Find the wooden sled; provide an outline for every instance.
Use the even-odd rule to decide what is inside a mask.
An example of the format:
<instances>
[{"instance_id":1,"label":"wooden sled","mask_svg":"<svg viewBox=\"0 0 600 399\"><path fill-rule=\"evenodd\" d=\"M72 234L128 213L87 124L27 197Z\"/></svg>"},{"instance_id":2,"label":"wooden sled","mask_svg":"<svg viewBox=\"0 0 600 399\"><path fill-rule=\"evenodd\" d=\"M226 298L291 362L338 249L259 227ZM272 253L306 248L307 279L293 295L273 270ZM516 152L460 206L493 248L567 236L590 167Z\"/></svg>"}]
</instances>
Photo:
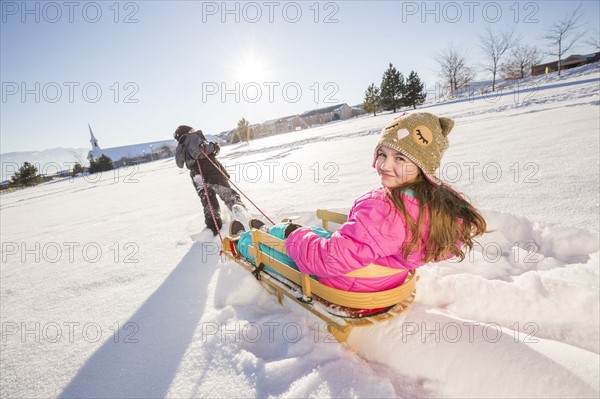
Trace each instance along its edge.
<instances>
[{"instance_id":1,"label":"wooden sled","mask_svg":"<svg viewBox=\"0 0 600 399\"><path fill-rule=\"evenodd\" d=\"M259 243L287 255L285 242L260 230L251 229L253 243L249 248L250 255L256 259L256 266L237 254L236 244L237 238L226 236L223 240L223 254L253 273L268 290L278 296L278 300L281 304L285 295L326 322L328 331L342 344L347 338L353 327L362 327L390 319L405 311L414 300L416 292L415 284L418 278L414 270L410 270L405 282L400 286L386 291L365 293L345 291L326 286L261 251ZM352 277L373 278L393 275L405 271L374 264L370 264L364 268L353 271L345 275ZM325 210L317 210L317 217L322 220L323 228L329 230L329 223L343 224L348 219L346 215ZM266 265L280 274L273 273L266 269L257 266ZM379 310L361 315L360 310Z\"/></svg>"}]
</instances>

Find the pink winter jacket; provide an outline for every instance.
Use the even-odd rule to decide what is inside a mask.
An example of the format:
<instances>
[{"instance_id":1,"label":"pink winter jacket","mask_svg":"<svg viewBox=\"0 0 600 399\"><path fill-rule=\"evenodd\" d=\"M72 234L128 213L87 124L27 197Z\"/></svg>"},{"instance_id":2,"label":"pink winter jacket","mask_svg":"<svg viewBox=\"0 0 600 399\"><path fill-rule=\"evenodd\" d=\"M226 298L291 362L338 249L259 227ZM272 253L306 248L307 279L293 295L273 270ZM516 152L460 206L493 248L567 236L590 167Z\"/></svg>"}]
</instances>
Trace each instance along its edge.
<instances>
[{"instance_id":1,"label":"pink winter jacket","mask_svg":"<svg viewBox=\"0 0 600 399\"><path fill-rule=\"evenodd\" d=\"M363 195L356 200L350 211L348 219L329 239L319 237L308 227L300 228L291 233L286 241L286 248L290 257L294 260L301 272L318 276L319 282L338 289L357 292L377 292L397 287L405 281L408 271L424 264L425 249L421 248L417 251L410 254L405 261L402 256L402 246L404 241L411 238L406 236L405 221L402 215L387 196L385 188L379 188ZM405 270L407 271L383 278L358 278L342 277L348 272L365 267L371 263ZM401 195L408 213L414 220L418 220L419 204L417 200L406 193ZM427 239L429 232L429 219L426 213L422 238Z\"/></svg>"}]
</instances>

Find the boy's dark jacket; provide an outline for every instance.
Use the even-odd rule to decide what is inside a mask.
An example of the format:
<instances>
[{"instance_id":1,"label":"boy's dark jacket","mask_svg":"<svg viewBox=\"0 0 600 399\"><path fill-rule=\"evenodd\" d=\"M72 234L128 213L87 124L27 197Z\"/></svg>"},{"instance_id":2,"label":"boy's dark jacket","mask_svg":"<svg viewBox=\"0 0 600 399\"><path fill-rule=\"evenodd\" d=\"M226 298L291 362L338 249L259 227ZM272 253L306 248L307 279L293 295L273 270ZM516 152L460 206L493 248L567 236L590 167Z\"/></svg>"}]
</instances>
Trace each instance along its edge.
<instances>
[{"instance_id":1,"label":"boy's dark jacket","mask_svg":"<svg viewBox=\"0 0 600 399\"><path fill-rule=\"evenodd\" d=\"M220 172L216 170L214 164L229 177L229 174L221 164L215 157L219 152L220 148L218 144L206 140L201 130L191 133L185 134L185 139L178 144L175 153L175 161L181 169L184 165L190 170L193 175L198 173L198 163L195 161L199 159L202 172L210 182L221 184L222 177ZM204 154L205 154L211 159L207 159Z\"/></svg>"},{"instance_id":2,"label":"boy's dark jacket","mask_svg":"<svg viewBox=\"0 0 600 399\"><path fill-rule=\"evenodd\" d=\"M196 160L199 159L203 162L206 162L204 153L214 161L215 159L215 155L219 152L219 148L218 144L212 142L208 142L201 131L197 131L195 132L186 134L184 140L178 144L176 151L176 163L179 168L183 168L184 164L189 170L197 169Z\"/></svg>"}]
</instances>

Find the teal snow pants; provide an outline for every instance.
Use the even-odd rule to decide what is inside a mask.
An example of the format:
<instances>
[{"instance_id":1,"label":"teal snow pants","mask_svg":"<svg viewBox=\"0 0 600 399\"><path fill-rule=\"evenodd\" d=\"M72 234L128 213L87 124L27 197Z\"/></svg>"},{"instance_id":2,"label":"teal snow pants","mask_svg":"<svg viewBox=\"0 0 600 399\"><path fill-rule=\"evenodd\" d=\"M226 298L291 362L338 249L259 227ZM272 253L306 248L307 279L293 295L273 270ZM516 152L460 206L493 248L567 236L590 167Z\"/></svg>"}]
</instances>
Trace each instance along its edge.
<instances>
[{"instance_id":1,"label":"teal snow pants","mask_svg":"<svg viewBox=\"0 0 600 399\"><path fill-rule=\"evenodd\" d=\"M255 265L255 260L249 253L248 248L252 243L251 231L247 231L242 233L237 244L238 253ZM260 250L268 256L273 258L297 270L299 269L290 257L280 252L261 244L260 245ZM284 235L285 229L291 223L279 223L269 229L269 234L282 240L285 240ZM312 231L320 237L327 238L327 239L331 237L332 233L320 227L310 227ZM268 267L264 267L272 272L278 273Z\"/></svg>"}]
</instances>

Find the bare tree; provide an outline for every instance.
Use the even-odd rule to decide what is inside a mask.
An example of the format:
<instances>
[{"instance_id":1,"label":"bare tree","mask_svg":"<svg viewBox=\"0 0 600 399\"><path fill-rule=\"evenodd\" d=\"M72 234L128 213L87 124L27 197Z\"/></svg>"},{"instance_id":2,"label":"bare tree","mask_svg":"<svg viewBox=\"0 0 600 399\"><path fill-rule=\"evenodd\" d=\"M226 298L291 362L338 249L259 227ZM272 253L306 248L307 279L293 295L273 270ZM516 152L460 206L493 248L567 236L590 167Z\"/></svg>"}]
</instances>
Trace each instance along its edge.
<instances>
[{"instance_id":1,"label":"bare tree","mask_svg":"<svg viewBox=\"0 0 600 399\"><path fill-rule=\"evenodd\" d=\"M532 66L540 63L542 59L542 56L536 47L525 45L520 45L513 49L507 61L501 65L500 70L504 79L510 80L523 78L530 75Z\"/></svg>"},{"instance_id":2,"label":"bare tree","mask_svg":"<svg viewBox=\"0 0 600 399\"><path fill-rule=\"evenodd\" d=\"M495 90L496 77L500 66L500 60L507 50L514 46L518 40L516 37L514 27L512 30L499 33L494 32L490 27L487 27L485 33L479 37L481 41L480 46L487 59L487 63L484 65L484 69L492 73L492 91Z\"/></svg>"},{"instance_id":3,"label":"bare tree","mask_svg":"<svg viewBox=\"0 0 600 399\"><path fill-rule=\"evenodd\" d=\"M240 140L240 141L244 141L249 142L251 138L251 130L250 123L244 118L242 118L238 123L237 129L237 133Z\"/></svg>"},{"instance_id":4,"label":"bare tree","mask_svg":"<svg viewBox=\"0 0 600 399\"><path fill-rule=\"evenodd\" d=\"M600 33L597 29L592 35L592 36L588 38L585 42L588 45L592 47L597 51L600 51Z\"/></svg>"},{"instance_id":5,"label":"bare tree","mask_svg":"<svg viewBox=\"0 0 600 399\"><path fill-rule=\"evenodd\" d=\"M548 53L558 57L558 76L560 76L562 56L567 53L576 42L584 36L585 32L577 32L585 23L582 19L584 15L582 9L582 3L574 10L566 14L564 18L555 22L547 28L547 34L543 36L543 39L547 41L549 47L555 48Z\"/></svg>"},{"instance_id":6,"label":"bare tree","mask_svg":"<svg viewBox=\"0 0 600 399\"><path fill-rule=\"evenodd\" d=\"M475 73L473 69L467 65L467 52L454 48L453 45L437 54L434 59L437 63L439 67L439 76L444 82L450 86L450 90L454 92L458 89L466 86L475 78Z\"/></svg>"},{"instance_id":7,"label":"bare tree","mask_svg":"<svg viewBox=\"0 0 600 399\"><path fill-rule=\"evenodd\" d=\"M70 150L71 155L75 158L76 162L77 163L83 166L85 166L87 162L85 161L88 161L84 159L80 153L74 150Z\"/></svg>"}]
</instances>

